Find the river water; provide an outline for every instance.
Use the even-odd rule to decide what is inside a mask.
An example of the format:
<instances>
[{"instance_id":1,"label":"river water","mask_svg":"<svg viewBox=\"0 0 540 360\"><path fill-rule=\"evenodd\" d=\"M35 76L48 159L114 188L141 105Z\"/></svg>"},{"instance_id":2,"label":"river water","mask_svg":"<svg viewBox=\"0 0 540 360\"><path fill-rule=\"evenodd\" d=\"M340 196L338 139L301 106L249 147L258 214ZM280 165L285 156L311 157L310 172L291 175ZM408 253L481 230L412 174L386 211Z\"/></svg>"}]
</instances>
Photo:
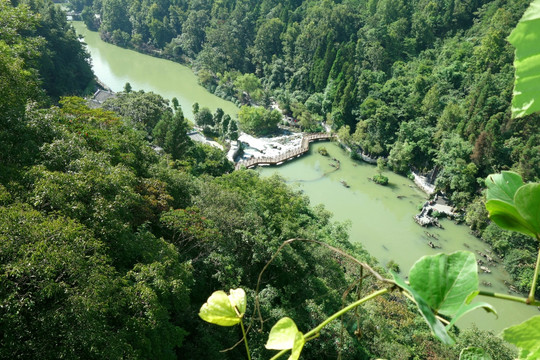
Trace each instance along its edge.
<instances>
[{"instance_id":1,"label":"river water","mask_svg":"<svg viewBox=\"0 0 540 360\"><path fill-rule=\"evenodd\" d=\"M142 90L155 92L167 99L177 98L186 117L193 120L192 105L197 101L201 107L209 107L213 113L218 106L234 118L239 109L231 102L218 97L212 94L199 84L197 78L189 67L167 60L153 57L107 43L101 40L98 33L89 31L81 20L72 22L78 34L82 35L92 59L92 68L97 77L115 92L122 91L128 81L134 91Z\"/></svg>"},{"instance_id":2,"label":"river water","mask_svg":"<svg viewBox=\"0 0 540 360\"><path fill-rule=\"evenodd\" d=\"M292 186L302 190L310 199L313 205L322 204L334 214L334 221L351 221L350 241L360 243L385 266L391 259L400 265L403 277L415 261L424 255L435 254L441 251L448 253L458 250L480 251L485 253L489 250L486 244L469 234L469 229L462 225L456 225L448 220L441 220L445 230L435 228L425 229L415 223L413 217L427 197L409 179L386 171L390 181L389 186L384 187L367 180L376 173L376 166L351 160L346 152L333 143L314 143L309 154L279 167L266 167L258 170L264 177L276 173L283 177ZM239 111L235 105L211 94L197 83L197 78L189 68L176 63L142 54L103 42L97 33L88 31L82 22L73 22L75 29L82 35L92 58L93 69L98 78L115 91L121 91L127 81L136 90L152 91L169 99L177 97L185 115L192 119L192 104L196 102L213 110L220 106L226 113L234 116ZM491 298L478 298L482 301L486 301L494 305L499 313L499 318L480 310L468 314L458 322L458 326L469 326L474 323L481 329L493 330L497 333L504 328L539 314L536 308ZM502 281L510 279L500 266L490 266L491 274L480 273L480 281L490 282L493 286L484 288L491 291L506 293L507 289ZM329 157L320 156L316 150L323 145L330 153ZM341 165L338 171L330 165L332 156L340 161ZM436 250L428 246L429 240L441 248ZM344 187L340 181L345 181L351 188Z\"/></svg>"},{"instance_id":3,"label":"river water","mask_svg":"<svg viewBox=\"0 0 540 360\"><path fill-rule=\"evenodd\" d=\"M452 221L444 219L440 222L445 229L433 228L424 228L416 224L413 217L428 197L407 178L387 171L383 174L389 178L389 186L378 185L368 179L377 174L376 166L350 159L349 154L334 143L326 142L312 144L308 155L276 167L263 167L258 170L263 176L277 174L284 178L291 186L296 187L309 197L312 205L322 204L334 214L334 220L343 221L350 221L350 241L359 243L384 266L392 259L400 266L402 276L406 276L411 266L423 255L432 255L441 252L449 253L459 250L466 250L474 252L478 259L486 260L476 252L489 253L489 246L470 234L467 226L457 225ZM506 327L520 322L540 313L536 308L491 298L477 297L478 301L484 301L494 305L499 314L499 318L480 309L468 314L458 322L458 326L470 327L473 323L482 329L493 330L497 333ZM479 273L479 281L491 283L491 286L480 286L484 290L507 293L507 288L503 283L510 280L508 274L499 266L488 265L492 273ZM329 154L328 158L320 155L317 150L324 146ZM335 164L334 157L341 162L338 170L330 164ZM428 245L429 240L441 248L435 250ZM343 186L342 181L351 187Z\"/></svg>"}]
</instances>

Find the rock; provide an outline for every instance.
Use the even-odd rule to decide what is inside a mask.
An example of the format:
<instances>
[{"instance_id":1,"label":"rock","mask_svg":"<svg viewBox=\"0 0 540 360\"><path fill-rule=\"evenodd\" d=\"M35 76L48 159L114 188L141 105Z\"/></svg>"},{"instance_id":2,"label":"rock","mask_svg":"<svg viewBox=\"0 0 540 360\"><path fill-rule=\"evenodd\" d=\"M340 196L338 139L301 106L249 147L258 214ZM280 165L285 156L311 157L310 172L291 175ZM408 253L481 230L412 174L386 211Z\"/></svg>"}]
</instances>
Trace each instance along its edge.
<instances>
[{"instance_id":1,"label":"rock","mask_svg":"<svg viewBox=\"0 0 540 360\"><path fill-rule=\"evenodd\" d=\"M488 267L484 266L480 266L480 269L486 273L491 273L491 271Z\"/></svg>"}]
</instances>

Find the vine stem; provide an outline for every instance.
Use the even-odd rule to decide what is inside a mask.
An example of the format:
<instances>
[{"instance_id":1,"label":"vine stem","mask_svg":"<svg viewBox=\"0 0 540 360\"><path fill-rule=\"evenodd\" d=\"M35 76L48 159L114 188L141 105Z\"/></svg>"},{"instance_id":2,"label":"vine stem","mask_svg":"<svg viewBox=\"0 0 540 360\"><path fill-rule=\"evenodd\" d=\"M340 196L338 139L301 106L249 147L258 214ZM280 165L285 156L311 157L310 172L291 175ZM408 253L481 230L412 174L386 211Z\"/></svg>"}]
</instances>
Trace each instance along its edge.
<instances>
[{"instance_id":1,"label":"vine stem","mask_svg":"<svg viewBox=\"0 0 540 360\"><path fill-rule=\"evenodd\" d=\"M535 292L537 284L537 281L540 269L540 248L538 254L534 273L533 277L533 281L531 287L528 299L527 300L527 304L533 303L535 300ZM539 242L540 240L540 235L536 233L536 237Z\"/></svg>"},{"instance_id":2,"label":"vine stem","mask_svg":"<svg viewBox=\"0 0 540 360\"><path fill-rule=\"evenodd\" d=\"M479 295L484 296L512 301L527 304L529 305L540 306L540 301L533 300L531 303L528 298L519 297L506 294L490 292L481 290L483 291L479 291Z\"/></svg>"},{"instance_id":3,"label":"vine stem","mask_svg":"<svg viewBox=\"0 0 540 360\"><path fill-rule=\"evenodd\" d=\"M243 319L241 319L240 323L243 336L245 346L248 358L248 360L251 360L251 358L246 334L243 322Z\"/></svg>"},{"instance_id":4,"label":"vine stem","mask_svg":"<svg viewBox=\"0 0 540 360\"><path fill-rule=\"evenodd\" d=\"M318 336L321 329L325 327L329 323L334 320L343 315L347 312L376 297L389 292L391 290L388 288L384 288L373 293L361 299L354 302L335 313L326 319L320 324L316 327L305 334L304 333L304 337L307 341L312 339ZM273 360L277 359L292 349L284 349L270 359Z\"/></svg>"}]
</instances>

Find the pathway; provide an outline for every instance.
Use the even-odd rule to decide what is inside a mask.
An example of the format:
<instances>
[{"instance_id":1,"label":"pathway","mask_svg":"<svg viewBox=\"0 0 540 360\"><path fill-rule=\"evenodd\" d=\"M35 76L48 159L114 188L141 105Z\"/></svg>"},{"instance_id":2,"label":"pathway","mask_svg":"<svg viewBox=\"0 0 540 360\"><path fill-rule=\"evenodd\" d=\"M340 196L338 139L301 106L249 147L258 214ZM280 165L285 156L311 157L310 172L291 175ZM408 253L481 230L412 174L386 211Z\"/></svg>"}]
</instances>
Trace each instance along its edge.
<instances>
[{"instance_id":1,"label":"pathway","mask_svg":"<svg viewBox=\"0 0 540 360\"><path fill-rule=\"evenodd\" d=\"M309 151L309 146L310 142L320 140L326 140L331 139L335 135L328 133L315 133L311 134L307 134L302 138L302 142L300 147L288 151L273 157L262 157L252 158L247 160L239 161L235 166L236 171L242 167L251 168L260 165L279 165L288 160L301 156Z\"/></svg>"}]
</instances>

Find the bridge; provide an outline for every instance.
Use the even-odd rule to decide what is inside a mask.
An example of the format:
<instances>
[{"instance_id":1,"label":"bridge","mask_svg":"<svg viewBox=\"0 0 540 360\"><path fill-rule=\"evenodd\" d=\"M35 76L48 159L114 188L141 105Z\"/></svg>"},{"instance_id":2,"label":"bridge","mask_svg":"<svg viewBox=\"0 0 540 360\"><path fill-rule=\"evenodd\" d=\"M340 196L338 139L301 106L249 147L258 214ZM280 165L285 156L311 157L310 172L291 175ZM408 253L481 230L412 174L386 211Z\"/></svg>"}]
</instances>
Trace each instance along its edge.
<instances>
[{"instance_id":1,"label":"bridge","mask_svg":"<svg viewBox=\"0 0 540 360\"><path fill-rule=\"evenodd\" d=\"M309 144L314 141L323 140L328 140L334 137L334 135L329 133L315 133L304 135L302 139L301 146L298 148L293 149L279 155L272 157L262 157L252 158L247 160L239 161L235 166L236 171L242 167L251 168L260 165L279 165L287 161L301 156L309 151Z\"/></svg>"}]
</instances>

